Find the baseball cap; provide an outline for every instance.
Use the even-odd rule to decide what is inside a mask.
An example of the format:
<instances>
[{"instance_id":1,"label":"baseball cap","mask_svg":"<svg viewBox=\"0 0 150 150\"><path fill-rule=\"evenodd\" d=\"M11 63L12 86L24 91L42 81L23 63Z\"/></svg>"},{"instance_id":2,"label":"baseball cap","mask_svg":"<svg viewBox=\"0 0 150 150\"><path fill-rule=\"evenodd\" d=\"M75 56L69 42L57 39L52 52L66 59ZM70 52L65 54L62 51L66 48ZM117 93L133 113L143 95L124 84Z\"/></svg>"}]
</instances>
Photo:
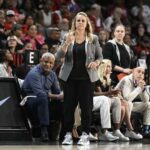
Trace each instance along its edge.
<instances>
[{"instance_id":1,"label":"baseball cap","mask_svg":"<svg viewBox=\"0 0 150 150\"><path fill-rule=\"evenodd\" d=\"M7 10L6 15L9 16L14 16L15 14L16 13L12 10Z\"/></svg>"}]
</instances>

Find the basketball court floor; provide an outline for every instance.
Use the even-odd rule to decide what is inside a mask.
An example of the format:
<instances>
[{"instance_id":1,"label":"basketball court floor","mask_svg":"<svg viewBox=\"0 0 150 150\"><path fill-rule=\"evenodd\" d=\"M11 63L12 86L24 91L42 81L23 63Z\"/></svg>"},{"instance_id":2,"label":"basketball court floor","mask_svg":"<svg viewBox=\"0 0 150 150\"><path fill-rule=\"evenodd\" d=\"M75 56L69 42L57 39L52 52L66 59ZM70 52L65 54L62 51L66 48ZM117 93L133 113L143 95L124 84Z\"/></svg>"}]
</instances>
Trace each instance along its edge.
<instances>
[{"instance_id":1,"label":"basketball court floor","mask_svg":"<svg viewBox=\"0 0 150 150\"><path fill-rule=\"evenodd\" d=\"M0 150L149 150L150 148L150 139L145 139L141 141L119 142L94 142L92 143L88 146L79 146L75 144L71 146L67 146L61 145L58 143L60 142L39 143L41 142L13 142L15 141L9 142L4 142L0 141Z\"/></svg>"}]
</instances>

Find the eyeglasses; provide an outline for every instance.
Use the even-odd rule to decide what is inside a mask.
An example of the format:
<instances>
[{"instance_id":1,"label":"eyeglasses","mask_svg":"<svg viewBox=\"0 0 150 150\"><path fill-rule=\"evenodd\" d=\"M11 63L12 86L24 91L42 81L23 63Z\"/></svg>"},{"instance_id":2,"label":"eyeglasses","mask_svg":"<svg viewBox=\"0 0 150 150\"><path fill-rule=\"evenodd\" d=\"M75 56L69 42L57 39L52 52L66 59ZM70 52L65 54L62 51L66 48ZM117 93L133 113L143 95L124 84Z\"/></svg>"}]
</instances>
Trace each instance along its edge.
<instances>
[{"instance_id":1,"label":"eyeglasses","mask_svg":"<svg viewBox=\"0 0 150 150\"><path fill-rule=\"evenodd\" d=\"M86 20L82 20L78 19L77 22L81 22L84 23L85 21Z\"/></svg>"}]
</instances>

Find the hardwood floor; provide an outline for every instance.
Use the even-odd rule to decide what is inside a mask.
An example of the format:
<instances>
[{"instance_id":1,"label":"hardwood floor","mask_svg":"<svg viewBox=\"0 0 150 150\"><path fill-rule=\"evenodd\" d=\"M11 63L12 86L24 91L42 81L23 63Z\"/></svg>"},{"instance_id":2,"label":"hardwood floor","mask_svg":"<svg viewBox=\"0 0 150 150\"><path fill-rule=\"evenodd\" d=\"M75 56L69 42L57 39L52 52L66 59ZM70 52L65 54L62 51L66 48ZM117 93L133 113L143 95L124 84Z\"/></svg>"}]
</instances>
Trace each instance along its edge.
<instances>
[{"instance_id":1,"label":"hardwood floor","mask_svg":"<svg viewBox=\"0 0 150 150\"><path fill-rule=\"evenodd\" d=\"M63 146L56 142L43 143L37 142L39 143L27 142L21 142L23 143L17 142L13 142L15 141L9 142L4 142L0 141L0 150L144 150L149 150L150 148L150 141L149 139L145 139L141 141L121 142L123 143L119 142L114 143L112 142L100 142L92 143L88 146L77 146L76 144L71 146Z\"/></svg>"}]
</instances>

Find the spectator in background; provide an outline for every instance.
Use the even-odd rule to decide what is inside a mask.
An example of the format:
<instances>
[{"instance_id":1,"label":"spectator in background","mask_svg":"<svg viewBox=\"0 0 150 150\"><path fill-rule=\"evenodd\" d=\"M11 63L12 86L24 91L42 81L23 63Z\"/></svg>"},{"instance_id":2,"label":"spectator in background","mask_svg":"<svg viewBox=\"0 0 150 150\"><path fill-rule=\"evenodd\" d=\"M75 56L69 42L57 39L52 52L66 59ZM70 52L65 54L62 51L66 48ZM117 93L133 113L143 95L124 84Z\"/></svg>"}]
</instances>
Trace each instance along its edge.
<instances>
[{"instance_id":1,"label":"spectator in background","mask_svg":"<svg viewBox=\"0 0 150 150\"><path fill-rule=\"evenodd\" d=\"M4 7L4 0L0 0L0 9L3 9Z\"/></svg>"},{"instance_id":2,"label":"spectator in background","mask_svg":"<svg viewBox=\"0 0 150 150\"><path fill-rule=\"evenodd\" d=\"M68 3L68 7L69 11L73 14L73 17L80 9L79 5L76 3L76 0L69 0Z\"/></svg>"},{"instance_id":3,"label":"spectator in background","mask_svg":"<svg viewBox=\"0 0 150 150\"><path fill-rule=\"evenodd\" d=\"M135 51L138 57L140 57L142 51L144 51L147 57L150 53L150 38L148 36L144 36L137 44L134 48L135 48Z\"/></svg>"},{"instance_id":4,"label":"spectator in background","mask_svg":"<svg viewBox=\"0 0 150 150\"><path fill-rule=\"evenodd\" d=\"M19 52L18 51L17 46L18 42L18 38L14 35L9 35L11 36L8 36L7 41L6 45L7 43L6 47L9 49L12 54L15 53Z\"/></svg>"},{"instance_id":5,"label":"spectator in background","mask_svg":"<svg viewBox=\"0 0 150 150\"><path fill-rule=\"evenodd\" d=\"M134 5L131 9L131 16L132 14L131 22L133 27L137 27L135 26L141 22L142 22L147 25L145 26L149 29L145 32L149 32L150 34L150 26L149 28L150 24L150 18L149 20L150 16L150 7L148 5L144 4L144 0L138 0L136 1L136 5Z\"/></svg>"},{"instance_id":6,"label":"spectator in background","mask_svg":"<svg viewBox=\"0 0 150 150\"><path fill-rule=\"evenodd\" d=\"M22 53L22 58L23 58L22 62L18 67L17 65L16 72L16 76L21 79L25 79L25 78L27 74L33 66L32 65L28 65L26 62L26 54L25 54L27 50L33 50L32 45L32 43L28 42L26 43L25 43L21 53ZM38 61L39 63L39 60Z\"/></svg>"},{"instance_id":7,"label":"spectator in background","mask_svg":"<svg viewBox=\"0 0 150 150\"><path fill-rule=\"evenodd\" d=\"M22 0L21 8L20 11L23 15L27 16L30 15L34 16L35 19L36 17L36 15L37 11L35 7L34 1L32 0Z\"/></svg>"},{"instance_id":8,"label":"spectator in background","mask_svg":"<svg viewBox=\"0 0 150 150\"><path fill-rule=\"evenodd\" d=\"M0 26L3 27L4 27L5 21L5 15L6 15L4 10L0 9Z\"/></svg>"},{"instance_id":9,"label":"spectator in background","mask_svg":"<svg viewBox=\"0 0 150 150\"><path fill-rule=\"evenodd\" d=\"M4 6L6 10L15 10L13 11L18 12L17 8L17 4L18 4L17 0L5 0L4 2Z\"/></svg>"},{"instance_id":10,"label":"spectator in background","mask_svg":"<svg viewBox=\"0 0 150 150\"><path fill-rule=\"evenodd\" d=\"M67 3L63 2L65 3L61 2L63 3L60 3L60 9L55 11L53 15L54 15L54 24L57 28L59 24L61 22L63 18L68 18L66 19L71 20L72 17L67 5Z\"/></svg>"},{"instance_id":11,"label":"spectator in background","mask_svg":"<svg viewBox=\"0 0 150 150\"><path fill-rule=\"evenodd\" d=\"M13 67L14 73L15 74L16 67L17 67L22 64L23 59L22 54L19 54L20 48L19 50L17 46L18 44L18 40L16 36L12 35L10 35L7 39L6 48L9 49L9 50L13 56L13 62L14 66L13 64L14 69Z\"/></svg>"},{"instance_id":12,"label":"spectator in background","mask_svg":"<svg viewBox=\"0 0 150 150\"><path fill-rule=\"evenodd\" d=\"M60 29L58 28L49 28L47 32L48 36L46 40L45 41L48 45L51 53L54 53L52 54L56 53L57 50L59 45L61 44L60 39Z\"/></svg>"},{"instance_id":13,"label":"spectator in background","mask_svg":"<svg viewBox=\"0 0 150 150\"><path fill-rule=\"evenodd\" d=\"M13 57L9 50L1 50L0 53L0 77L13 77L12 70L11 66L13 62Z\"/></svg>"},{"instance_id":14,"label":"spectator in background","mask_svg":"<svg viewBox=\"0 0 150 150\"><path fill-rule=\"evenodd\" d=\"M1 51L0 52L0 77L14 77L13 62L13 57L9 50L3 50ZM22 86L23 82L24 81L18 78L18 80L20 87Z\"/></svg>"},{"instance_id":15,"label":"spectator in background","mask_svg":"<svg viewBox=\"0 0 150 150\"><path fill-rule=\"evenodd\" d=\"M18 53L19 53L23 52L21 50L24 46L24 44L22 40L23 36L22 25L20 24L14 24L12 28L12 34L17 37L17 48L19 49Z\"/></svg>"},{"instance_id":16,"label":"spectator in background","mask_svg":"<svg viewBox=\"0 0 150 150\"><path fill-rule=\"evenodd\" d=\"M44 41L45 39L43 38L45 37L40 34L38 34L38 29L36 25L30 25L28 29L28 32L23 39L24 42L28 42L32 43L33 50L39 50L41 47L43 43L44 45Z\"/></svg>"},{"instance_id":17,"label":"spectator in background","mask_svg":"<svg viewBox=\"0 0 150 150\"><path fill-rule=\"evenodd\" d=\"M136 39L136 44L137 44L141 41L143 37L148 36L147 31L147 29L144 23L141 23L137 24L137 25L135 29L135 35L134 35Z\"/></svg>"},{"instance_id":18,"label":"spectator in background","mask_svg":"<svg viewBox=\"0 0 150 150\"><path fill-rule=\"evenodd\" d=\"M7 36L5 34L4 23L5 25L5 11L1 9L0 10L0 49L3 49L6 43L6 40Z\"/></svg>"},{"instance_id":19,"label":"spectator in background","mask_svg":"<svg viewBox=\"0 0 150 150\"><path fill-rule=\"evenodd\" d=\"M115 7L111 15L105 19L104 23L105 25L105 29L110 32L112 32L112 29L111 28L112 24L117 24L126 22L126 18L123 18L124 12L123 14L123 9L119 7Z\"/></svg>"},{"instance_id":20,"label":"spectator in background","mask_svg":"<svg viewBox=\"0 0 150 150\"><path fill-rule=\"evenodd\" d=\"M134 47L134 44L131 38L131 34L127 33L126 33L124 37L124 43L128 45L130 47L131 61L131 68L135 68L137 63L137 54Z\"/></svg>"},{"instance_id":21,"label":"spectator in background","mask_svg":"<svg viewBox=\"0 0 150 150\"><path fill-rule=\"evenodd\" d=\"M105 26L104 27L104 22L101 10L101 6L95 3L95 5L94 3L91 7L91 12L89 17L91 18L91 17L95 18L95 31L93 32L99 32L100 30L100 28L104 28Z\"/></svg>"},{"instance_id":22,"label":"spectator in background","mask_svg":"<svg viewBox=\"0 0 150 150\"><path fill-rule=\"evenodd\" d=\"M43 8L38 14L38 21L42 26L47 28L48 27L53 26L55 20L54 19L52 7L53 6L53 2L50 0L46 1L45 2ZM59 18L58 17L57 15L55 19Z\"/></svg>"},{"instance_id":23,"label":"spectator in background","mask_svg":"<svg viewBox=\"0 0 150 150\"><path fill-rule=\"evenodd\" d=\"M100 29L99 34L98 34L100 46L103 48L104 44L105 45L109 38L109 32L108 32L104 29Z\"/></svg>"},{"instance_id":24,"label":"spectator in background","mask_svg":"<svg viewBox=\"0 0 150 150\"><path fill-rule=\"evenodd\" d=\"M47 44L45 42L41 47L40 51L39 49L40 55L41 57L44 53L49 52L49 48Z\"/></svg>"},{"instance_id":25,"label":"spectator in background","mask_svg":"<svg viewBox=\"0 0 150 150\"><path fill-rule=\"evenodd\" d=\"M26 15L24 19L23 26L22 24L23 33L26 34L27 34L29 26L33 25L34 23L35 25L34 17L33 16L29 14L30 15Z\"/></svg>"},{"instance_id":26,"label":"spectator in background","mask_svg":"<svg viewBox=\"0 0 150 150\"><path fill-rule=\"evenodd\" d=\"M5 34L8 35L9 35L11 31L13 26L16 22L15 16L15 12L12 10L7 10L6 15L6 21L4 25Z\"/></svg>"},{"instance_id":27,"label":"spectator in background","mask_svg":"<svg viewBox=\"0 0 150 150\"><path fill-rule=\"evenodd\" d=\"M32 43L28 42L24 44L24 49L23 47L24 51L27 50L33 50Z\"/></svg>"},{"instance_id":28,"label":"spectator in background","mask_svg":"<svg viewBox=\"0 0 150 150\"><path fill-rule=\"evenodd\" d=\"M69 20L67 18L63 18L62 21L61 20L58 26L58 27L60 30L60 41L62 41L63 40L65 35L69 32Z\"/></svg>"}]
</instances>

